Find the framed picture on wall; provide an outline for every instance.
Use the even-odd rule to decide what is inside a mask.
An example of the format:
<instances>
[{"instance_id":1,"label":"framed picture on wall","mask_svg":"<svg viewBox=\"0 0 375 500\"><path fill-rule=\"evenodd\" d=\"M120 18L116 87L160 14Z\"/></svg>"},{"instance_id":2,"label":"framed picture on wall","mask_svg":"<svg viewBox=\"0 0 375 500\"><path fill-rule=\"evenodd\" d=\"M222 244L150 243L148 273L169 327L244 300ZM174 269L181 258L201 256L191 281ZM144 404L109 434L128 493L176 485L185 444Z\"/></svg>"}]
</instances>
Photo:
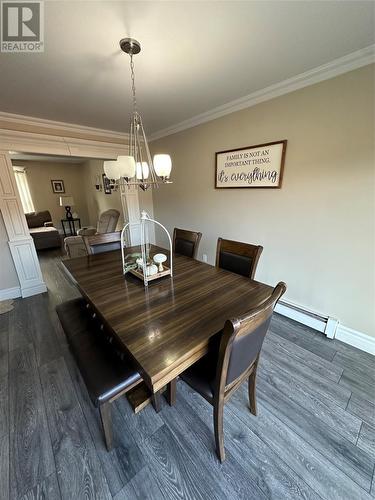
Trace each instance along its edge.
<instances>
[{"instance_id":1,"label":"framed picture on wall","mask_svg":"<svg viewBox=\"0 0 375 500\"><path fill-rule=\"evenodd\" d=\"M109 178L107 177L105 173L102 174L103 181L103 185L104 193L107 194L111 194L111 182Z\"/></svg>"},{"instance_id":2,"label":"framed picture on wall","mask_svg":"<svg viewBox=\"0 0 375 500\"><path fill-rule=\"evenodd\" d=\"M65 193L64 181L62 180L51 180L52 187L53 193L58 193L56 194Z\"/></svg>"},{"instance_id":3,"label":"framed picture on wall","mask_svg":"<svg viewBox=\"0 0 375 500\"><path fill-rule=\"evenodd\" d=\"M287 143L287 140L272 142L248 147L218 152L217 151L216 155L215 188L281 188Z\"/></svg>"}]
</instances>

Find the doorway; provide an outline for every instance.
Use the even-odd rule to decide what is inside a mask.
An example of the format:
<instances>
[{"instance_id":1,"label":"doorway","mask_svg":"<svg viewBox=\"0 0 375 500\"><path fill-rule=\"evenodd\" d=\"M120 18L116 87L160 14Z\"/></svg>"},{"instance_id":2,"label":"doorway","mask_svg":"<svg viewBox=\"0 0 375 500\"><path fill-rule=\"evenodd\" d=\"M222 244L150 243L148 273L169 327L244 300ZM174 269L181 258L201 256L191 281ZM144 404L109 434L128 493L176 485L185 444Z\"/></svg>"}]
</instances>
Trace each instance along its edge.
<instances>
[{"instance_id":1,"label":"doorway","mask_svg":"<svg viewBox=\"0 0 375 500\"><path fill-rule=\"evenodd\" d=\"M94 158L12 152L10 159L29 234L33 240L45 283L50 287L54 283L46 275L47 269L49 276L59 260L67 258L65 240L79 239L80 230L84 228L97 229L101 214L109 210L118 211L119 215L116 230L121 230L125 222L130 222L129 244L138 245L140 241L138 221L141 207L153 217L152 193L139 193L137 189L113 185L107 190L103 178L105 160ZM65 202L69 201L69 208L73 217L73 226L67 223ZM154 242L154 233L149 238ZM84 245L81 237L83 250Z\"/></svg>"}]
</instances>

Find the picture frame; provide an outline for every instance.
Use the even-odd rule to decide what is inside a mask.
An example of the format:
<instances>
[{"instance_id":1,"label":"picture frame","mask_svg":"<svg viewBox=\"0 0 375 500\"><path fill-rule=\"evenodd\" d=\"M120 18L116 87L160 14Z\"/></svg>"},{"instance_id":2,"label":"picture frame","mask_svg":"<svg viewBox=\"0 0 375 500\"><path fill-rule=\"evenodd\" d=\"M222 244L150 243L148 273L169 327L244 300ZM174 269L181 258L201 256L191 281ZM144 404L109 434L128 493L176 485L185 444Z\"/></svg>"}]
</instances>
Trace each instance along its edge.
<instances>
[{"instance_id":1,"label":"picture frame","mask_svg":"<svg viewBox=\"0 0 375 500\"><path fill-rule=\"evenodd\" d=\"M251 146L217 152L215 154L215 189L252 188L272 188L280 189L282 184L283 175L287 143L287 140L280 140Z\"/></svg>"},{"instance_id":2,"label":"picture frame","mask_svg":"<svg viewBox=\"0 0 375 500\"><path fill-rule=\"evenodd\" d=\"M105 173L102 174L103 184L103 189L105 194L110 194L112 193L111 186L111 182L109 178L107 177Z\"/></svg>"},{"instance_id":3,"label":"picture frame","mask_svg":"<svg viewBox=\"0 0 375 500\"><path fill-rule=\"evenodd\" d=\"M53 193L58 194L63 194L65 193L65 189L64 182L63 180L51 180L52 189Z\"/></svg>"}]
</instances>

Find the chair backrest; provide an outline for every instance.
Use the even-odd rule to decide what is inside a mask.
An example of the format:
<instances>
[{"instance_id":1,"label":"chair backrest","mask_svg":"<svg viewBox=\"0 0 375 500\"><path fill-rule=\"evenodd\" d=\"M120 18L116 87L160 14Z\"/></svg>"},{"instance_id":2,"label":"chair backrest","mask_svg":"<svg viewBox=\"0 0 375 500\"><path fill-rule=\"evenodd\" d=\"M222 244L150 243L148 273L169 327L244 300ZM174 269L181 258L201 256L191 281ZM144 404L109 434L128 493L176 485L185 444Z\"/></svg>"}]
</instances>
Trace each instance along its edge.
<instances>
[{"instance_id":1,"label":"chair backrest","mask_svg":"<svg viewBox=\"0 0 375 500\"><path fill-rule=\"evenodd\" d=\"M82 237L83 236L69 236L64 239L64 247L67 254L69 258L72 258L79 257L87 255L87 249L84 241Z\"/></svg>"},{"instance_id":2,"label":"chair backrest","mask_svg":"<svg viewBox=\"0 0 375 500\"><path fill-rule=\"evenodd\" d=\"M222 335L220 345L217 369L216 380L217 390L225 390L226 387L233 384L238 380L257 362L265 336L268 330L273 311L279 299L286 292L286 286L284 282L279 282L272 292L269 297L243 317L226 321Z\"/></svg>"},{"instance_id":3,"label":"chair backrest","mask_svg":"<svg viewBox=\"0 0 375 500\"><path fill-rule=\"evenodd\" d=\"M96 228L92 227L83 227L77 231L77 235L82 236L91 236L97 234L97 232Z\"/></svg>"},{"instance_id":4,"label":"chair backrest","mask_svg":"<svg viewBox=\"0 0 375 500\"><path fill-rule=\"evenodd\" d=\"M48 210L44 210L46 211L43 211L25 214L28 227L30 228L43 227L46 222L51 222L52 220L50 212Z\"/></svg>"},{"instance_id":5,"label":"chair backrest","mask_svg":"<svg viewBox=\"0 0 375 500\"><path fill-rule=\"evenodd\" d=\"M97 232L101 234L115 232L116 228L120 214L119 210L114 209L110 209L101 213L97 225Z\"/></svg>"},{"instance_id":6,"label":"chair backrest","mask_svg":"<svg viewBox=\"0 0 375 500\"><path fill-rule=\"evenodd\" d=\"M87 236L83 237L87 250L88 254L96 254L113 251L121 249L121 234L120 230L115 232L108 233L102 234L98 234L91 236Z\"/></svg>"},{"instance_id":7,"label":"chair backrest","mask_svg":"<svg viewBox=\"0 0 375 500\"><path fill-rule=\"evenodd\" d=\"M259 258L263 250L262 246L249 244L235 241L218 238L216 257L216 267L218 267L253 279L254 277Z\"/></svg>"},{"instance_id":8,"label":"chair backrest","mask_svg":"<svg viewBox=\"0 0 375 500\"><path fill-rule=\"evenodd\" d=\"M202 236L202 233L182 229L174 228L173 239L173 251L176 253L187 256L187 257L196 258L199 246L200 241Z\"/></svg>"}]
</instances>

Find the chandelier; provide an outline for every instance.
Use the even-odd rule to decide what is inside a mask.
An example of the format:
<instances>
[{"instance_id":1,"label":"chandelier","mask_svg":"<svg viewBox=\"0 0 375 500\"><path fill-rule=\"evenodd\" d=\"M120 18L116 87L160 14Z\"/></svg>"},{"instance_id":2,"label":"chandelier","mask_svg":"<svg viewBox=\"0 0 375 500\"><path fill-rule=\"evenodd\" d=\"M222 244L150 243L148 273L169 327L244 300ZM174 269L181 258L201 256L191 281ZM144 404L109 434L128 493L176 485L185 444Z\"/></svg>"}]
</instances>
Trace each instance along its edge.
<instances>
[{"instance_id":1,"label":"chandelier","mask_svg":"<svg viewBox=\"0 0 375 500\"><path fill-rule=\"evenodd\" d=\"M155 154L152 160L141 117L138 111L137 106L134 65L133 56L137 54L142 50L140 44L137 40L130 38L125 38L120 41L121 50L130 55L130 64L132 87L133 110L130 123L129 140L129 148L127 156L118 156L117 161L104 161L104 172L109 179L120 182L122 180L126 185L138 187L145 191L149 188L154 188L163 183L171 183L169 177L171 172L172 164L170 156L166 154Z\"/></svg>"}]
</instances>

